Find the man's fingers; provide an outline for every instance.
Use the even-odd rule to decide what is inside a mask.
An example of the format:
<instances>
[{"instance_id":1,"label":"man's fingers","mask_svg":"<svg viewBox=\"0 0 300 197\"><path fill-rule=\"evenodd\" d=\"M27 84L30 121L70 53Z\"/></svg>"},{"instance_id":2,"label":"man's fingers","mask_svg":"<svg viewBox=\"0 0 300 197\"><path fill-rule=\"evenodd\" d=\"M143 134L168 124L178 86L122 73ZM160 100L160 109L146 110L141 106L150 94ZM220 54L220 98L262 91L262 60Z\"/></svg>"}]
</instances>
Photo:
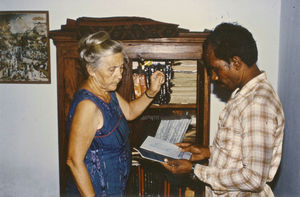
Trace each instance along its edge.
<instances>
[{"instance_id":1,"label":"man's fingers","mask_svg":"<svg viewBox=\"0 0 300 197\"><path fill-rule=\"evenodd\" d=\"M174 173L175 167L174 161L166 159L164 159L164 163L161 164L168 170L173 173Z\"/></svg>"}]
</instances>

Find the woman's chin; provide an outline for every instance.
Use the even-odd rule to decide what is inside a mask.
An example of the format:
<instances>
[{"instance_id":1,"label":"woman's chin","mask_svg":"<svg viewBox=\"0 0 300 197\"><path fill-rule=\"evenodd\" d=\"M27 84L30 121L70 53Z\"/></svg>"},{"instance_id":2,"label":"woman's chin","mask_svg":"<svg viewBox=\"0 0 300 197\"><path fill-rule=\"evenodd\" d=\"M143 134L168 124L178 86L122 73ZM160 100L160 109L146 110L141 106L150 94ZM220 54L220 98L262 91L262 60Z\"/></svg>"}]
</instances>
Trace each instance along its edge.
<instances>
[{"instance_id":1,"label":"woman's chin","mask_svg":"<svg viewBox=\"0 0 300 197\"><path fill-rule=\"evenodd\" d=\"M117 89L118 85L118 84L114 85L111 85L108 90L109 91L115 91Z\"/></svg>"}]
</instances>

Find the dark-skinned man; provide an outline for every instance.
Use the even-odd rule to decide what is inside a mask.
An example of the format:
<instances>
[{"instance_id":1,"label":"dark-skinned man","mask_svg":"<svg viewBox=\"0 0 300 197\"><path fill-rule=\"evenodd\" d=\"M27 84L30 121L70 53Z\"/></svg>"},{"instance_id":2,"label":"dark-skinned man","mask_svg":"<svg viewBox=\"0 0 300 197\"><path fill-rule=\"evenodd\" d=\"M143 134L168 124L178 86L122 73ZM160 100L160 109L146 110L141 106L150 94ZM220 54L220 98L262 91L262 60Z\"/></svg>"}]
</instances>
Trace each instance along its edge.
<instances>
[{"instance_id":1,"label":"dark-skinned man","mask_svg":"<svg viewBox=\"0 0 300 197\"><path fill-rule=\"evenodd\" d=\"M182 143L176 144L184 151L189 151L193 153L190 160L168 160L163 164L165 168L175 174L192 173L201 181L207 184L205 192L206 196L274 196L272 191L268 183L272 181L280 164L282 149L284 122L284 116L281 103L271 84L267 80L266 73L260 70L256 64L258 55L256 43L251 33L245 28L237 24L226 23L222 23L215 28L208 37L204 45L204 59L211 73L211 78L215 81L222 87L232 92L230 98L227 102L223 110L219 115L218 128L215 139L210 147L199 147L201 146ZM199 164L194 162L205 159L209 159L208 166Z\"/></svg>"}]
</instances>

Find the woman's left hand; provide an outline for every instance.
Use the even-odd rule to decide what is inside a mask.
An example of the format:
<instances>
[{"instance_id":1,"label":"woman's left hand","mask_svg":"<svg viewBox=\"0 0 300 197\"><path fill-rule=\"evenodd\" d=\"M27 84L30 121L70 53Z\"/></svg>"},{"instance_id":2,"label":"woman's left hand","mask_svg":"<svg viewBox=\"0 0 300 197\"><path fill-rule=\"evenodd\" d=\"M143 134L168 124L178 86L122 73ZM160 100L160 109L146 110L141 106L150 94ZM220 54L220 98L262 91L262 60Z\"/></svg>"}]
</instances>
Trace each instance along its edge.
<instances>
[{"instance_id":1,"label":"woman's left hand","mask_svg":"<svg viewBox=\"0 0 300 197\"><path fill-rule=\"evenodd\" d=\"M147 94L152 97L154 97L160 90L161 86L165 81L165 76L163 72L159 71L156 71L151 75L150 80L150 86L148 90L147 89Z\"/></svg>"}]
</instances>

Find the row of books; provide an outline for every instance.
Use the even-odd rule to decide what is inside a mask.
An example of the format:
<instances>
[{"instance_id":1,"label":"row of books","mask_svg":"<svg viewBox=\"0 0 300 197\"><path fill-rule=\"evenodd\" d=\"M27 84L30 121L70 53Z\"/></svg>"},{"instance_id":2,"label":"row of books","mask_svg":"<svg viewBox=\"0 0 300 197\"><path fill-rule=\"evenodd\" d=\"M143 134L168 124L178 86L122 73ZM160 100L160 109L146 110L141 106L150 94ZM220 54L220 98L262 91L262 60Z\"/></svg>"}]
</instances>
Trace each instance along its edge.
<instances>
[{"instance_id":1,"label":"row of books","mask_svg":"<svg viewBox=\"0 0 300 197\"><path fill-rule=\"evenodd\" d=\"M150 87L150 76L157 70L162 71L165 75L165 83L162 85L161 90L155 98L153 102L155 104L166 104L170 103L175 104L195 104L197 95L197 62L192 60L182 60L173 62L169 61L146 61L138 62L133 68L133 78L135 94L135 98L137 98L143 94L146 89Z\"/></svg>"},{"instance_id":2,"label":"row of books","mask_svg":"<svg viewBox=\"0 0 300 197\"><path fill-rule=\"evenodd\" d=\"M146 161L141 161L140 164L131 168L131 175L128 180L130 187L127 188L126 192L126 196L141 196L148 197L169 196L185 196L186 187L188 183L186 179L179 178L171 174L164 170L162 166L155 163L150 162Z\"/></svg>"},{"instance_id":3,"label":"row of books","mask_svg":"<svg viewBox=\"0 0 300 197\"><path fill-rule=\"evenodd\" d=\"M174 63L174 66L172 66L173 72L173 76L171 80L172 85L171 90L172 94L171 95L170 103L179 104L194 104L196 103L197 91L197 63L196 61L188 60L181 60L183 61L178 61Z\"/></svg>"}]
</instances>

